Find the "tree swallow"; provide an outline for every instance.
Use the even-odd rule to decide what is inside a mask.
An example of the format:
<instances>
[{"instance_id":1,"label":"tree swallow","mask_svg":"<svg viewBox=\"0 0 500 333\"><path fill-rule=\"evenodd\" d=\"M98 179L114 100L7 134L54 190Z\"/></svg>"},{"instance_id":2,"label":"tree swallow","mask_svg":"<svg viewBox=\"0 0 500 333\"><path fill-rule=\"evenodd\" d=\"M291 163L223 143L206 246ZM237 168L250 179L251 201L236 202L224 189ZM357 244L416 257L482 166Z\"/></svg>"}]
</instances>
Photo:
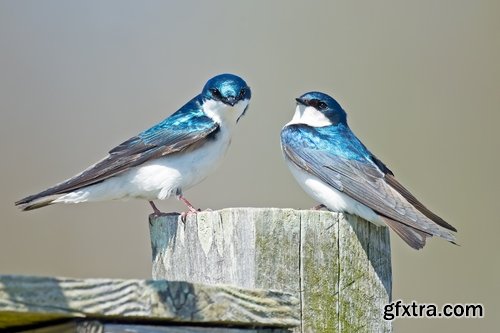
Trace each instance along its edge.
<instances>
[{"instance_id":1,"label":"tree swallow","mask_svg":"<svg viewBox=\"0 0 500 333\"><path fill-rule=\"evenodd\" d=\"M427 237L438 236L454 243L456 229L428 209L397 181L392 171L365 147L348 126L346 113L334 98L320 92L309 92L296 99L297 105L293 118L281 131L281 143L286 163L299 184L311 197L331 210L354 214L379 226L388 226L410 246L415 249L423 249Z\"/></svg>"},{"instance_id":2,"label":"tree swallow","mask_svg":"<svg viewBox=\"0 0 500 333\"><path fill-rule=\"evenodd\" d=\"M15 202L23 210L30 210L58 203L74 203L135 198L148 200L156 215L161 213L152 201L176 196L186 204L191 212L197 211L183 195L183 191L188 189L200 182L218 167L230 144L236 124L246 111L251 97L251 90L244 80L233 74L221 74L210 79L203 88L202 92L166 119L112 149L105 158L73 177L46 190Z\"/></svg>"}]
</instances>

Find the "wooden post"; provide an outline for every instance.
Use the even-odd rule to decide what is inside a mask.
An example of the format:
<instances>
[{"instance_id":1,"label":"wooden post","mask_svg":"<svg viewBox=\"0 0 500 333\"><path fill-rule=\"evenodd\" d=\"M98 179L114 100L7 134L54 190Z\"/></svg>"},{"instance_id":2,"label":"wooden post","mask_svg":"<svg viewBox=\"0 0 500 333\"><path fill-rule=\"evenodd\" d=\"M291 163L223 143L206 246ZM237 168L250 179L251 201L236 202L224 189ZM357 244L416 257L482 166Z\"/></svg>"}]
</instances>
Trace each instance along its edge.
<instances>
[{"instance_id":1,"label":"wooden post","mask_svg":"<svg viewBox=\"0 0 500 333\"><path fill-rule=\"evenodd\" d=\"M240 287L279 290L293 293L300 299L301 325L295 332L391 332L391 323L383 320L383 308L391 299L391 255L388 228L377 227L355 216L324 211L300 211L289 209L234 208L189 215L184 224L176 214L149 218L153 257L153 279L181 280L195 283L216 284L230 284Z\"/></svg>"}]
</instances>

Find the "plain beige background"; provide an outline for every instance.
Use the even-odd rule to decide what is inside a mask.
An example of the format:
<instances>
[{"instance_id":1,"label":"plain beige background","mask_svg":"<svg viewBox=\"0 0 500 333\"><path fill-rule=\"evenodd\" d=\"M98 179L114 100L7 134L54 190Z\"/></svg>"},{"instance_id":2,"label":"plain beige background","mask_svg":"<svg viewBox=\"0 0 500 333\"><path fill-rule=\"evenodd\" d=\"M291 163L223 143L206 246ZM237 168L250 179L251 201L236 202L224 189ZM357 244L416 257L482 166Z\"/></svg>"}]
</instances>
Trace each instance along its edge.
<instances>
[{"instance_id":1,"label":"plain beige background","mask_svg":"<svg viewBox=\"0 0 500 333\"><path fill-rule=\"evenodd\" d=\"M233 72L245 78L254 91L250 110L242 121L223 166L213 176L185 194L199 207L219 208L241 206L310 208L315 203L298 188L283 162L279 145L279 130L293 115L294 98L307 91L318 90L334 95L348 112L350 125L364 143L395 172L401 182L432 209L459 229L459 247L433 238L422 252L413 251L392 234L394 299L438 304L471 302L485 304L486 319L398 319L394 325L397 332L488 332L500 324L500 273L497 242L500 231L498 208L499 169L500 41L500 6L498 1L302 1L225 1L0 1L0 273L86 277L148 278L151 270L147 218L151 209L147 203L138 201L56 206L26 213L18 211L12 202L61 181L100 159L111 148L167 116L199 92L207 79L221 72ZM158 204L165 211L178 211L184 207L174 199Z\"/></svg>"}]
</instances>

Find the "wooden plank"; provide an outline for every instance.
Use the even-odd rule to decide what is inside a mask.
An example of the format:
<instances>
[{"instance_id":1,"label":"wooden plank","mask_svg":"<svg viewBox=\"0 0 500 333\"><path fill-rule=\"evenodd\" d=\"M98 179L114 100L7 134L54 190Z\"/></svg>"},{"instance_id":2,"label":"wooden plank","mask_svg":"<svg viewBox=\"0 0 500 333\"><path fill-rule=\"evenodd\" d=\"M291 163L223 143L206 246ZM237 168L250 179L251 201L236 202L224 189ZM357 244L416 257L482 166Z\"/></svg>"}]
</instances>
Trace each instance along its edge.
<instances>
[{"instance_id":1,"label":"wooden plank","mask_svg":"<svg viewBox=\"0 0 500 333\"><path fill-rule=\"evenodd\" d=\"M211 324L244 326L283 327L295 326L299 323L297 314L298 300L290 294L263 290L248 290L223 285L211 286L184 282L106 279L82 279L15 276L0 276L0 328L23 325L64 318L90 318L108 320L162 321Z\"/></svg>"},{"instance_id":2,"label":"wooden plank","mask_svg":"<svg viewBox=\"0 0 500 333\"><path fill-rule=\"evenodd\" d=\"M293 332L343 332L353 329L381 332L390 331L390 323L383 321L381 314L384 305L390 301L392 288L389 234L387 228L379 228L353 216L325 211L299 211L288 209L233 208L210 212L202 212L196 215L190 215L184 225L175 215L150 218L153 255L153 278L177 279L200 283L224 283L252 288L266 288L293 292L300 300L301 326Z\"/></svg>"},{"instance_id":3,"label":"wooden plank","mask_svg":"<svg viewBox=\"0 0 500 333\"><path fill-rule=\"evenodd\" d=\"M392 328L390 321L382 320L384 305L389 303L391 298L391 285L390 242L387 228L378 227L355 216L345 215L340 218L339 229L339 262L340 266L339 293L339 332L390 332Z\"/></svg>"},{"instance_id":4,"label":"wooden plank","mask_svg":"<svg viewBox=\"0 0 500 333\"><path fill-rule=\"evenodd\" d=\"M339 299L338 293L339 267L338 249L339 243L338 235L339 227L338 214L319 214L308 211L301 211L301 279L303 292L301 293L302 327L303 332L338 332L338 316L334 315L337 311Z\"/></svg>"},{"instance_id":5,"label":"wooden plank","mask_svg":"<svg viewBox=\"0 0 500 333\"><path fill-rule=\"evenodd\" d=\"M300 255L300 213L291 209L259 209L241 210L235 209L231 211L234 216L238 216L240 220L246 219L248 224L254 224L255 234L254 236L256 252L253 265L257 268L254 278L254 287L268 289L281 290L294 293L298 298L301 289L300 280L300 265L297 259ZM247 257L246 262L251 261L251 258Z\"/></svg>"}]
</instances>

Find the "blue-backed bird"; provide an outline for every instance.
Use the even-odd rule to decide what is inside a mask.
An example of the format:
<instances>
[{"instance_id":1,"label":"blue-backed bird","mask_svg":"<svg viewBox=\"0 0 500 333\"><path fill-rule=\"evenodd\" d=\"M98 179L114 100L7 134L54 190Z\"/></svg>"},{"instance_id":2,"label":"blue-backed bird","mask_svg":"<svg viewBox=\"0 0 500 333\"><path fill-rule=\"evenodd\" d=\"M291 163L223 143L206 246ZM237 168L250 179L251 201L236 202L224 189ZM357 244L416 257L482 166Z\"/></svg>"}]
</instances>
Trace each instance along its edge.
<instances>
[{"instance_id":1,"label":"blue-backed bird","mask_svg":"<svg viewBox=\"0 0 500 333\"><path fill-rule=\"evenodd\" d=\"M300 186L315 200L332 211L345 212L357 215L378 226L388 226L410 246L415 249L423 249L427 237L438 236L454 243L456 229L428 209L397 181L392 171L365 147L348 126L346 113L335 99L321 92L309 92L296 99L297 105L293 118L281 131L281 144L286 163Z\"/></svg>"},{"instance_id":2,"label":"blue-backed bird","mask_svg":"<svg viewBox=\"0 0 500 333\"><path fill-rule=\"evenodd\" d=\"M177 111L159 123L111 149L105 158L73 177L48 189L15 202L23 210L30 210L58 203L75 203L135 198L148 200L156 214L161 213L152 201L157 199L161 200L176 196L185 203L192 213L198 210L183 196L183 192L203 180L219 166L229 146L237 123L247 110L251 96L251 90L243 78L230 74L221 74L210 79L205 85L200 93Z\"/></svg>"}]
</instances>

